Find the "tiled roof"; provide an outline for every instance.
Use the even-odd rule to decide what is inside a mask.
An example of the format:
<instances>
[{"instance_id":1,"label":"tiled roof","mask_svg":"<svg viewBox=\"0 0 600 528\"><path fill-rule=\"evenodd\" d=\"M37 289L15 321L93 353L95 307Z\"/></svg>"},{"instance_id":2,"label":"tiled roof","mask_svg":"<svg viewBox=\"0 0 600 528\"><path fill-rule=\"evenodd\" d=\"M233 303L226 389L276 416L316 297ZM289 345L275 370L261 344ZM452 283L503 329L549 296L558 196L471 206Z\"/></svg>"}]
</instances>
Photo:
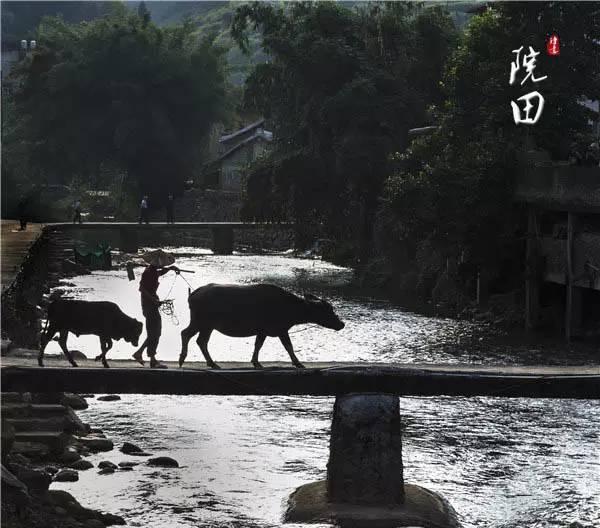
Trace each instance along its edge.
<instances>
[{"instance_id":1,"label":"tiled roof","mask_svg":"<svg viewBox=\"0 0 600 528\"><path fill-rule=\"evenodd\" d=\"M244 134L251 130L260 126L264 124L264 118L263 118L249 125L230 134L221 136L218 143L224 143L236 137Z\"/></svg>"}]
</instances>

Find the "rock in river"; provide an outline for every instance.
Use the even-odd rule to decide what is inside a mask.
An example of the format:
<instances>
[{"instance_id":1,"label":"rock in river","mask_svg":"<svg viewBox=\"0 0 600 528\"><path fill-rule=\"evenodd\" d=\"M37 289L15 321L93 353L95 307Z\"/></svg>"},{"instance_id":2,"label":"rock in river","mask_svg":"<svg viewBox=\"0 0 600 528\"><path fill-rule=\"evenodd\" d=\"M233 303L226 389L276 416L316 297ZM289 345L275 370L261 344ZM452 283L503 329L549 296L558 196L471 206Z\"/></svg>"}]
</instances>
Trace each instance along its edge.
<instances>
[{"instance_id":1,"label":"rock in river","mask_svg":"<svg viewBox=\"0 0 600 528\"><path fill-rule=\"evenodd\" d=\"M165 456L159 456L161 457L156 457L148 460L147 464L153 466L166 467L179 467L178 462L172 458Z\"/></svg>"},{"instance_id":2,"label":"rock in river","mask_svg":"<svg viewBox=\"0 0 600 528\"><path fill-rule=\"evenodd\" d=\"M144 451L138 446L129 442L124 442L121 448L120 449L121 452L125 454L134 454L139 453Z\"/></svg>"},{"instance_id":3,"label":"rock in river","mask_svg":"<svg viewBox=\"0 0 600 528\"><path fill-rule=\"evenodd\" d=\"M87 447L91 451L109 451L113 449L113 444L112 440L104 438L96 437L80 437L79 440L82 446Z\"/></svg>"},{"instance_id":4,"label":"rock in river","mask_svg":"<svg viewBox=\"0 0 600 528\"><path fill-rule=\"evenodd\" d=\"M108 468L113 469L113 470L117 468L117 465L110 461L101 461L98 465L99 468L101 469Z\"/></svg>"},{"instance_id":5,"label":"rock in river","mask_svg":"<svg viewBox=\"0 0 600 528\"><path fill-rule=\"evenodd\" d=\"M80 455L73 447L69 447L58 457L58 461L65 464L71 464L81 459Z\"/></svg>"},{"instance_id":6,"label":"rock in river","mask_svg":"<svg viewBox=\"0 0 600 528\"><path fill-rule=\"evenodd\" d=\"M72 469L79 470L86 470L94 467L94 466L91 462L87 460L82 459L73 463L68 466Z\"/></svg>"},{"instance_id":7,"label":"rock in river","mask_svg":"<svg viewBox=\"0 0 600 528\"><path fill-rule=\"evenodd\" d=\"M132 468L137 465L139 465L139 463L138 462L128 461L122 461L124 462L120 462L118 465L121 469Z\"/></svg>"},{"instance_id":8,"label":"rock in river","mask_svg":"<svg viewBox=\"0 0 600 528\"><path fill-rule=\"evenodd\" d=\"M88 404L86 400L82 397L76 394L69 393L65 393L62 397L60 403L64 405L68 406L75 410L83 410L88 408Z\"/></svg>"},{"instance_id":9,"label":"rock in river","mask_svg":"<svg viewBox=\"0 0 600 528\"><path fill-rule=\"evenodd\" d=\"M101 396L96 399L99 401L117 401L121 399L122 398L118 395L114 394L108 394L110 395Z\"/></svg>"},{"instance_id":10,"label":"rock in river","mask_svg":"<svg viewBox=\"0 0 600 528\"><path fill-rule=\"evenodd\" d=\"M79 480L78 472L74 470L70 469L62 469L55 475L54 480L60 482L74 482Z\"/></svg>"}]
</instances>

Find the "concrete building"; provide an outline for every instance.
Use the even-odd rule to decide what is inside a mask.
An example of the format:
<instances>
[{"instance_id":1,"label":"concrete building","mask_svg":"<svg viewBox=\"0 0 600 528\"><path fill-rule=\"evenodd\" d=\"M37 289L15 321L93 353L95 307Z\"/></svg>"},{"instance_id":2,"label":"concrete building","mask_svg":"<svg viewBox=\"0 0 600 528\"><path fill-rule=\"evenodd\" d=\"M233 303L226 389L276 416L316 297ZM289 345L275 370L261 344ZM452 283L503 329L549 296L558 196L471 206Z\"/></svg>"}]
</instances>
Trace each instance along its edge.
<instances>
[{"instance_id":1,"label":"concrete building","mask_svg":"<svg viewBox=\"0 0 600 528\"><path fill-rule=\"evenodd\" d=\"M564 320L555 322L563 327L567 341L574 336L589 334L593 335L600 334L600 166L579 166L561 162L539 161L522 168L517 178L516 199L526 204L528 211L526 262L526 326L533 329L543 320L546 307L558 307L563 310Z\"/></svg>"},{"instance_id":2,"label":"concrete building","mask_svg":"<svg viewBox=\"0 0 600 528\"><path fill-rule=\"evenodd\" d=\"M273 134L264 128L265 119L260 119L232 133L220 135L216 143L216 147L210 149L215 157L214 161L209 164L207 172L211 174L209 186L218 190L238 193L242 192L245 182L246 171L249 164L257 159L265 153L273 139Z\"/></svg>"}]
</instances>

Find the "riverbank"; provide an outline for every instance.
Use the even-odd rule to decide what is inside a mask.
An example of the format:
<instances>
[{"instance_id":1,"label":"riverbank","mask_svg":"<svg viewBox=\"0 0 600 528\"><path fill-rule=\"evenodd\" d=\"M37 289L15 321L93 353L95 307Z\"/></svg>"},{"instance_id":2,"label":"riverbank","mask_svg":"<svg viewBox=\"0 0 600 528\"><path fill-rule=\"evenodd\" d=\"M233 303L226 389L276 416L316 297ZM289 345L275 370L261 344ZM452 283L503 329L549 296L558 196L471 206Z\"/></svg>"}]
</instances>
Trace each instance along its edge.
<instances>
[{"instance_id":1,"label":"riverbank","mask_svg":"<svg viewBox=\"0 0 600 528\"><path fill-rule=\"evenodd\" d=\"M36 241L42 233L43 225L34 223L28 225L26 230L20 230L19 222L15 220L9 220L3 219L1 222L1 251L0 255L1 281L1 285L2 293L10 287L15 280L23 263L26 259L31 247Z\"/></svg>"},{"instance_id":2,"label":"riverbank","mask_svg":"<svg viewBox=\"0 0 600 528\"><path fill-rule=\"evenodd\" d=\"M9 528L100 528L105 526L126 524L120 516L82 507L71 494L61 490L49 489L53 482L78 481L80 471L89 471L95 466L84 458L94 452L111 450L114 444L98 429L94 429L80 420L74 411L88 408L85 398L69 393L47 394L2 392L2 526Z\"/></svg>"},{"instance_id":3,"label":"riverbank","mask_svg":"<svg viewBox=\"0 0 600 528\"><path fill-rule=\"evenodd\" d=\"M108 526L126 524L125 520L118 515L84 507L66 489L49 489L52 485L76 484L85 473L94 473L109 480L119 473L131 472L141 465L166 471L178 467L178 462L168 456L154 456L131 442L120 442L118 456L115 450L117 444L100 429L94 429L82 421L75 412L88 409L87 398L99 402L112 402L120 400L119 395L95 396L87 393L84 397L70 393L26 393L2 392L2 526L12 528L101 528ZM114 462L103 458L113 458Z\"/></svg>"}]
</instances>

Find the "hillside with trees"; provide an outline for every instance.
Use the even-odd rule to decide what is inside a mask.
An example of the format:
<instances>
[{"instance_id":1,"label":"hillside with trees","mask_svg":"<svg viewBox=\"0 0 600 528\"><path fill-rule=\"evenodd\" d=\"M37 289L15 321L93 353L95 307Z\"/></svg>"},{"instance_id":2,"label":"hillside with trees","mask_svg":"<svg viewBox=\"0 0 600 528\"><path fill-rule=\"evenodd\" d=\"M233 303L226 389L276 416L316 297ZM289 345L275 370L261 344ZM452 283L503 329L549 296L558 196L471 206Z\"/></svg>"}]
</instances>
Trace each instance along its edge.
<instances>
[{"instance_id":1,"label":"hillside with trees","mask_svg":"<svg viewBox=\"0 0 600 528\"><path fill-rule=\"evenodd\" d=\"M118 2L102 1L76 2L54 1L29 2L9 0L0 4L1 16L2 42L3 46L13 46L21 40L34 38L36 30L44 16L59 16L67 23L78 23L85 20L89 21L107 14L110 10L112 5Z\"/></svg>"},{"instance_id":2,"label":"hillside with trees","mask_svg":"<svg viewBox=\"0 0 600 528\"><path fill-rule=\"evenodd\" d=\"M191 22L160 28L146 18L117 5L113 7L110 14L87 23L69 24L59 18L44 18L36 34L39 44L36 51L20 63L14 74L20 77L20 87L7 102L2 131L2 178L4 191L26 186L26 182L76 185L79 181L86 188L105 188L115 183L116 174L126 175L126 180L119 180L124 196L136 197L143 193L150 194L156 203L161 203L168 191L181 193L185 179L191 178L202 161L202 148L213 123L225 119L227 110L224 50L208 38L198 40Z\"/></svg>"}]
</instances>

